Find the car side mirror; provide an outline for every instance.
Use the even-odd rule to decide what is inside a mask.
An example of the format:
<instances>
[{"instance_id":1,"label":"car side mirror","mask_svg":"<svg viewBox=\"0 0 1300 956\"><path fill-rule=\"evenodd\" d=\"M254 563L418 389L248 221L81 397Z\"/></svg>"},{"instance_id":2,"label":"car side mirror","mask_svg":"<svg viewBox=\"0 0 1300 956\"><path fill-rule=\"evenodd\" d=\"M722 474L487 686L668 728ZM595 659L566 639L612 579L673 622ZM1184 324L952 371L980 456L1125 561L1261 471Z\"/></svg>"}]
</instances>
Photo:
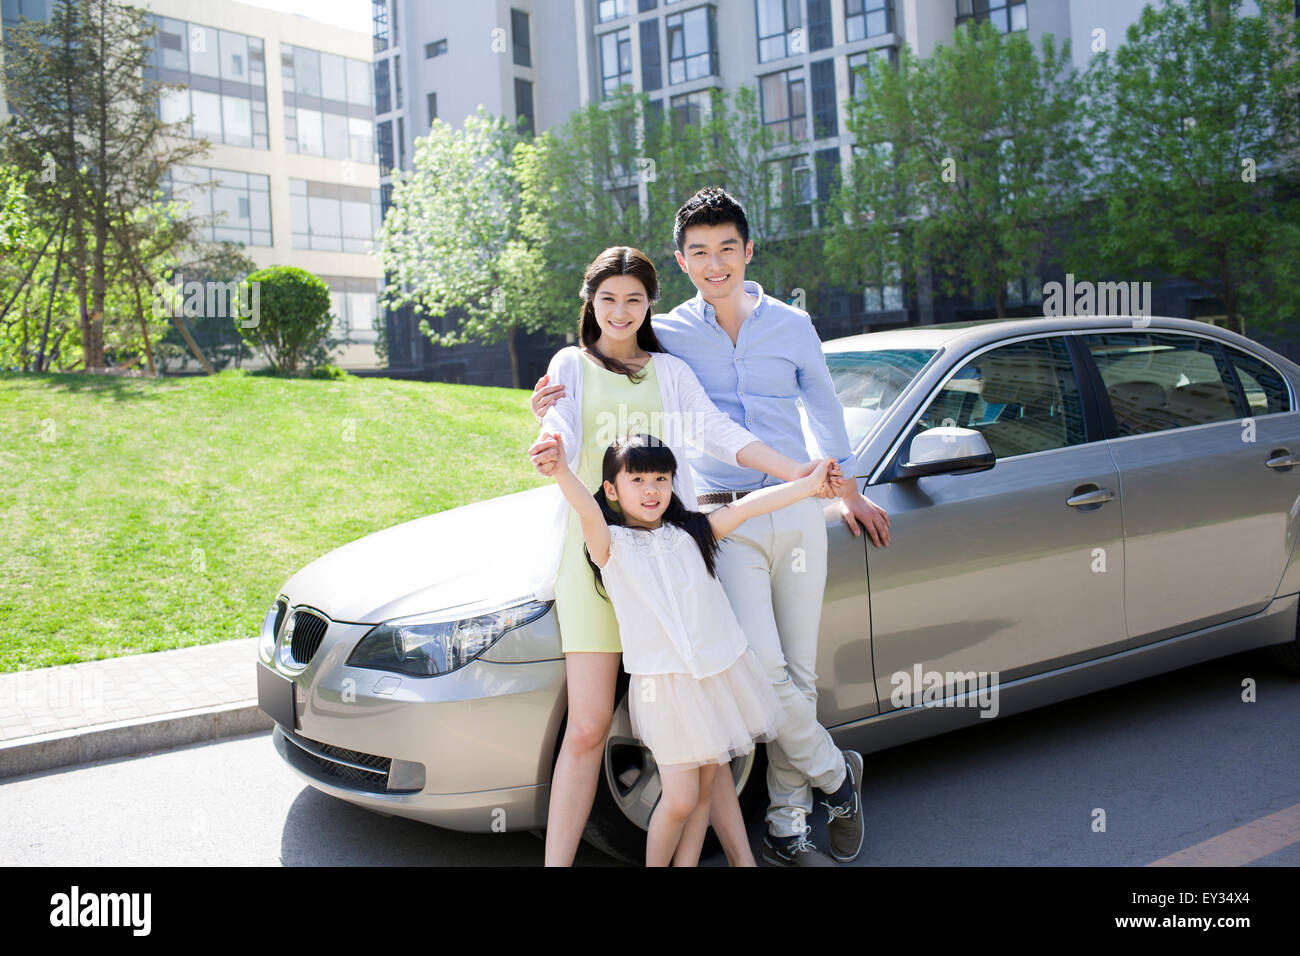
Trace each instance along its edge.
<instances>
[{"instance_id":1,"label":"car side mirror","mask_svg":"<svg viewBox=\"0 0 1300 956\"><path fill-rule=\"evenodd\" d=\"M889 480L901 480L941 474L965 474L988 470L994 466L996 459L984 435L976 429L945 426L937 426L915 434L906 453L908 461L895 460Z\"/></svg>"}]
</instances>

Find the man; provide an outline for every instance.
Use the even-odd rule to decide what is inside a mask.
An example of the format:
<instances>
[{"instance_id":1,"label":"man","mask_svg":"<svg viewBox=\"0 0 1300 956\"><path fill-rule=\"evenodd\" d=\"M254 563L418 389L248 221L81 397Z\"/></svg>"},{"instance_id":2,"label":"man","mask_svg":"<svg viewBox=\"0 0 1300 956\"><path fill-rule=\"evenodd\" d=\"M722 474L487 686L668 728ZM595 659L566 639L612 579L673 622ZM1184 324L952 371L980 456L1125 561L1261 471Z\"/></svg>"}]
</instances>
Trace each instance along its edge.
<instances>
[{"instance_id":1,"label":"man","mask_svg":"<svg viewBox=\"0 0 1300 956\"><path fill-rule=\"evenodd\" d=\"M819 499L808 499L795 506L748 520L723 542L717 558L717 574L757 657L768 674L787 714L777 740L767 743L769 806L762 856L774 865L825 866L853 860L861 850L863 831L860 795L863 765L860 753L839 750L816 718L816 650L825 581L827 555L824 511ZM697 296L651 322L664 349L688 363L714 405L765 443L796 460L808 459L795 400L801 397L821 453L834 457L847 478L852 478L853 459L843 416L818 339L808 314L764 294L760 286L743 276L754 251L743 207L721 188L704 188L679 209L674 228L677 262L698 290ZM691 461L702 511L709 511L775 480L761 473L701 456ZM876 547L889 544L888 515L860 494L855 481L847 480L839 504L842 517L856 536L861 521ZM822 792L829 819L829 857L807 840L813 786ZM558 387L544 388L545 377L534 392L533 410L540 415L558 396Z\"/></svg>"}]
</instances>

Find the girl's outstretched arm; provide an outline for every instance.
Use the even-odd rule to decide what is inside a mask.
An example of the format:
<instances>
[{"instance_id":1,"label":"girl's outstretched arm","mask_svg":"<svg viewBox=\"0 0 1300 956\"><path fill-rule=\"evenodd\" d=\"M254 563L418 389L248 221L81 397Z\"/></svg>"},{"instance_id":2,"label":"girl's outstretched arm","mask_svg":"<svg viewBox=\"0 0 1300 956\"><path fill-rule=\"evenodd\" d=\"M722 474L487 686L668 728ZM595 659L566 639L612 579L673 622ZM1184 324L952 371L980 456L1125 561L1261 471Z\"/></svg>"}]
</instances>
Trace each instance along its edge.
<instances>
[{"instance_id":1,"label":"girl's outstretched arm","mask_svg":"<svg viewBox=\"0 0 1300 956\"><path fill-rule=\"evenodd\" d=\"M834 460L828 457L818 462L816 469L806 476L780 485L770 486L748 494L743 498L711 512L707 516L715 536L721 540L750 518L782 508L808 497L821 494L827 481L828 468Z\"/></svg>"},{"instance_id":2,"label":"girl's outstretched arm","mask_svg":"<svg viewBox=\"0 0 1300 956\"><path fill-rule=\"evenodd\" d=\"M585 542L593 562L603 569L609 559L610 531L599 506L593 496L571 470L568 465L562 438L557 432L548 436L555 441L559 455L553 474L560 488L580 519Z\"/></svg>"}]
</instances>

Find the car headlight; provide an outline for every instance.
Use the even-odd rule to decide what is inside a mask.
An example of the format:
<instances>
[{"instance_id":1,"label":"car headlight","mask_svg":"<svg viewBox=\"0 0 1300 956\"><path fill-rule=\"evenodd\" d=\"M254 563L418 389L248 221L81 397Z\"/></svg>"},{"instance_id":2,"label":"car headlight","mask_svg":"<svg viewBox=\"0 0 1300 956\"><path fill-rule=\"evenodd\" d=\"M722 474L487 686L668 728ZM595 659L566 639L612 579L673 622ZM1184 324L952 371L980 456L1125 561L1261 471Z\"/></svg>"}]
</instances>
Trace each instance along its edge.
<instances>
[{"instance_id":1,"label":"car headlight","mask_svg":"<svg viewBox=\"0 0 1300 956\"><path fill-rule=\"evenodd\" d=\"M264 662L271 663L273 659L275 640L287 610L287 602L281 598L276 601L268 612L262 624L259 643L259 654Z\"/></svg>"},{"instance_id":2,"label":"car headlight","mask_svg":"<svg viewBox=\"0 0 1300 956\"><path fill-rule=\"evenodd\" d=\"M390 620L379 624L363 637L346 661L347 666L387 670L422 677L445 674L464 666L479 657L507 633L540 617L551 607L552 601L530 601L471 617L450 617L447 611Z\"/></svg>"}]
</instances>

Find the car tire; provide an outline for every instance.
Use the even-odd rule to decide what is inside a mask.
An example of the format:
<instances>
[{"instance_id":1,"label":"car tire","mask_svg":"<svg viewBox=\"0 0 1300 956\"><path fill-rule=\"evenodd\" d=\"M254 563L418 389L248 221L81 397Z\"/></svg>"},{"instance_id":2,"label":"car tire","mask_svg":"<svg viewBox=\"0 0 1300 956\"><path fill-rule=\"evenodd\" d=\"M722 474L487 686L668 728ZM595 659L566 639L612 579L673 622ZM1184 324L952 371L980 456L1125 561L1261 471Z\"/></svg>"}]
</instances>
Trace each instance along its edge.
<instances>
[{"instance_id":1,"label":"car tire","mask_svg":"<svg viewBox=\"0 0 1300 956\"><path fill-rule=\"evenodd\" d=\"M650 754L631 733L628 705L628 676L621 673L615 696L617 702L606 745L592 810L583 835L584 841L615 859L634 865L645 865L646 824L659 798L658 771ZM747 823L751 823L766 804L766 752L760 744L754 752L731 762L731 772L738 789L740 807ZM710 828L705 840L702 858L721 850L716 836Z\"/></svg>"},{"instance_id":2,"label":"car tire","mask_svg":"<svg viewBox=\"0 0 1300 956\"><path fill-rule=\"evenodd\" d=\"M1270 646L1268 650L1272 658L1292 674L1300 674L1300 608L1297 613L1296 639L1289 643Z\"/></svg>"}]
</instances>

